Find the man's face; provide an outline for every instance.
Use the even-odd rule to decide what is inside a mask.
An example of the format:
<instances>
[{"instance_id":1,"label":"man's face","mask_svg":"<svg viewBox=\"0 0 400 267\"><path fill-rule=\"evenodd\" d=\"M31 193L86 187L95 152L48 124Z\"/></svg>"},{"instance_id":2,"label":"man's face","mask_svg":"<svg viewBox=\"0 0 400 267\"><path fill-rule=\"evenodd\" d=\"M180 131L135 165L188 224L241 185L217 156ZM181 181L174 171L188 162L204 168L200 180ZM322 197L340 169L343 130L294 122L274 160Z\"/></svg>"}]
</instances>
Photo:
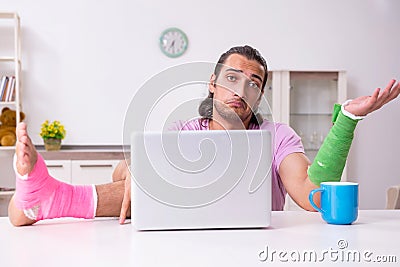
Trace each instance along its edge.
<instances>
[{"instance_id":1,"label":"man's face","mask_svg":"<svg viewBox=\"0 0 400 267\"><path fill-rule=\"evenodd\" d=\"M249 60L244 56L237 54L231 54L226 60L218 77L212 76L209 88L210 92L214 93L213 99L214 105L213 113L215 119L218 114L221 119L229 121L238 121L239 118L242 122L248 122L252 115L252 110L258 107L263 93L261 89L265 72L264 68L261 64L254 60Z\"/></svg>"}]
</instances>

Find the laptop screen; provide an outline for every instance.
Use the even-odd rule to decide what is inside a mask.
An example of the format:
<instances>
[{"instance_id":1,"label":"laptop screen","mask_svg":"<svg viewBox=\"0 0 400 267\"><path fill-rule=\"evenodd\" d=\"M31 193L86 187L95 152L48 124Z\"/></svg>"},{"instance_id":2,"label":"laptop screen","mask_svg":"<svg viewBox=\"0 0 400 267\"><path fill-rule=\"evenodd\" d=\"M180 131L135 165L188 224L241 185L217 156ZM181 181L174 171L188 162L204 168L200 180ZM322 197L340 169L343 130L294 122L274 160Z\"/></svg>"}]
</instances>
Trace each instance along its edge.
<instances>
[{"instance_id":1,"label":"laptop screen","mask_svg":"<svg viewBox=\"0 0 400 267\"><path fill-rule=\"evenodd\" d=\"M234 130L232 131L200 131L158 132L136 133L132 134L131 154L132 186L132 213L134 226L139 229L169 229L245 227L264 227L268 225L271 206L270 186L271 182L270 172L272 159L271 136L268 131L258 130Z\"/></svg>"}]
</instances>

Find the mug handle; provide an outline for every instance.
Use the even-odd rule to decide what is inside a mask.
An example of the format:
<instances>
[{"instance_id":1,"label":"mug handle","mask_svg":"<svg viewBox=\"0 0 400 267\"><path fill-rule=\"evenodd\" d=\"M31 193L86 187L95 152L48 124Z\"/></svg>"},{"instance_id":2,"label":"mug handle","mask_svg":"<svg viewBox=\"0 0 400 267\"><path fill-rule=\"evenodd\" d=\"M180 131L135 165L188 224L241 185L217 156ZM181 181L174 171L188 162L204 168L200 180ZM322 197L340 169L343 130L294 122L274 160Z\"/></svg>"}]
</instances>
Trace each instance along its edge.
<instances>
[{"instance_id":1,"label":"mug handle","mask_svg":"<svg viewBox=\"0 0 400 267\"><path fill-rule=\"evenodd\" d=\"M314 194L318 192L322 192L323 190L322 188L319 188L312 190L309 195L309 200L314 209L322 213L324 212L318 207L317 206L314 202L313 199Z\"/></svg>"}]
</instances>

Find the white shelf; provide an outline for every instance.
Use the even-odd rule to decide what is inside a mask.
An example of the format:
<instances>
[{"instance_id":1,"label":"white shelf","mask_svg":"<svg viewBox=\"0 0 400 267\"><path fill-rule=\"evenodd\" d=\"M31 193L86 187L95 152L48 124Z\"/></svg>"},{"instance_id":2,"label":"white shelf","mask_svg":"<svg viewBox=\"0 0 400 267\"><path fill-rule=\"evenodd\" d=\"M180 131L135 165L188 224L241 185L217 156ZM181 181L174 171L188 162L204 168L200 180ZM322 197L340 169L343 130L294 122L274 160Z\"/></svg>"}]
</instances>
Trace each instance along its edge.
<instances>
[{"instance_id":1,"label":"white shelf","mask_svg":"<svg viewBox=\"0 0 400 267\"><path fill-rule=\"evenodd\" d=\"M0 62L14 62L16 59L13 57L0 57Z\"/></svg>"},{"instance_id":2,"label":"white shelf","mask_svg":"<svg viewBox=\"0 0 400 267\"><path fill-rule=\"evenodd\" d=\"M19 21L19 17L17 13L15 12L0 12L0 19L18 19Z\"/></svg>"},{"instance_id":3,"label":"white shelf","mask_svg":"<svg viewBox=\"0 0 400 267\"><path fill-rule=\"evenodd\" d=\"M15 63L16 60L17 62L18 68L20 67L21 63L22 62L18 59L12 57L8 57L2 56L4 57L0 57L0 62L1 62L5 63L3 62L11 63L11 64Z\"/></svg>"},{"instance_id":4,"label":"white shelf","mask_svg":"<svg viewBox=\"0 0 400 267\"><path fill-rule=\"evenodd\" d=\"M14 76L15 78L15 101L4 102L0 102L0 112L3 107L8 107L16 111L17 115L17 122L21 121L20 115L22 110L21 99L21 80L22 76L21 59L21 34L20 19L17 13L13 12L0 12L0 27L4 29L7 28L4 32L7 36L0 41L3 42L7 41L9 43L1 46L0 51L0 77L7 76L7 77ZM15 146L0 146L0 188L7 189L15 187L15 176L12 164L12 159L15 152ZM14 191L0 191L0 195L3 199L14 194ZM6 50L3 48L13 47L12 51ZM0 211L2 210L0 206Z\"/></svg>"},{"instance_id":5,"label":"white shelf","mask_svg":"<svg viewBox=\"0 0 400 267\"><path fill-rule=\"evenodd\" d=\"M3 196L11 196L15 193L14 189L13 191L0 191L0 197Z\"/></svg>"},{"instance_id":6,"label":"white shelf","mask_svg":"<svg viewBox=\"0 0 400 267\"><path fill-rule=\"evenodd\" d=\"M16 105L16 102L14 101L10 101L6 102L2 101L1 100L0 105Z\"/></svg>"},{"instance_id":7,"label":"white shelf","mask_svg":"<svg viewBox=\"0 0 400 267\"><path fill-rule=\"evenodd\" d=\"M0 151L14 151L15 150L15 146L0 146Z\"/></svg>"},{"instance_id":8,"label":"white shelf","mask_svg":"<svg viewBox=\"0 0 400 267\"><path fill-rule=\"evenodd\" d=\"M0 72L0 77L3 75L11 76L15 76L15 101L5 102L0 102L0 106L6 105L15 107L17 114L17 121L20 121L20 116L21 106L20 102L21 84L21 36L20 19L19 15L15 12L0 12L0 26L13 28L13 40L12 42L14 47L12 55L3 51L0 52L4 54L0 56L0 63L3 63ZM5 63L9 64L6 69L2 69Z\"/></svg>"}]
</instances>

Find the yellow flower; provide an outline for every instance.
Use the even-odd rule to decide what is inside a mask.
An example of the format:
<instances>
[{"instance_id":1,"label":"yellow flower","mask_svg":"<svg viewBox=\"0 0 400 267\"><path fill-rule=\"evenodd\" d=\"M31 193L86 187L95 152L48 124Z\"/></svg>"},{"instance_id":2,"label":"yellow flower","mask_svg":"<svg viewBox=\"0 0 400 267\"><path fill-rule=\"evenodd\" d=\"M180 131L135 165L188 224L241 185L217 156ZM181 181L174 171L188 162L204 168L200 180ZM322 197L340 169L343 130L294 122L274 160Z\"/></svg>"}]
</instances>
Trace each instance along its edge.
<instances>
[{"instance_id":1,"label":"yellow flower","mask_svg":"<svg viewBox=\"0 0 400 267\"><path fill-rule=\"evenodd\" d=\"M41 128L40 136L44 139L53 138L60 139L64 139L66 134L66 132L64 126L59 122L61 121L54 121L51 123L47 120L42 123Z\"/></svg>"}]
</instances>

